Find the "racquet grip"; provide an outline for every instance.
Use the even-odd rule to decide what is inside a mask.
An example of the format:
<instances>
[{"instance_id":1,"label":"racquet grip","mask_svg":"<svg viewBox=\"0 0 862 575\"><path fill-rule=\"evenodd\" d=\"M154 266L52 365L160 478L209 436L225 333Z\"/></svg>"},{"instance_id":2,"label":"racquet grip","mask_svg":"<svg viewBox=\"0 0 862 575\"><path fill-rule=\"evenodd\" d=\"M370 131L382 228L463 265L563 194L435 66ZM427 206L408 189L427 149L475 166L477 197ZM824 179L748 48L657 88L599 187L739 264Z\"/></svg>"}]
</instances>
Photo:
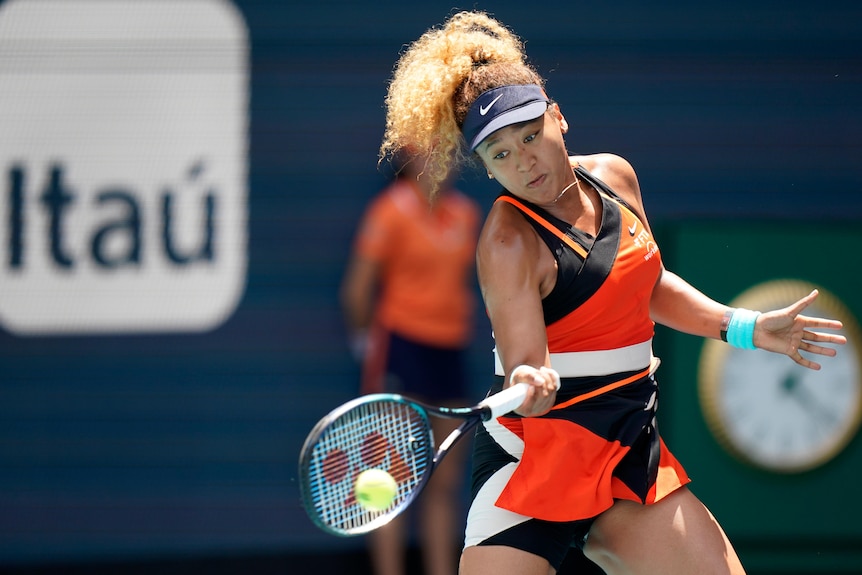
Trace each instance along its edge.
<instances>
[{"instance_id":1,"label":"racquet grip","mask_svg":"<svg viewBox=\"0 0 862 575\"><path fill-rule=\"evenodd\" d=\"M526 383L518 383L488 397L478 405L487 409L485 420L501 416L520 407L526 397L530 385Z\"/></svg>"}]
</instances>

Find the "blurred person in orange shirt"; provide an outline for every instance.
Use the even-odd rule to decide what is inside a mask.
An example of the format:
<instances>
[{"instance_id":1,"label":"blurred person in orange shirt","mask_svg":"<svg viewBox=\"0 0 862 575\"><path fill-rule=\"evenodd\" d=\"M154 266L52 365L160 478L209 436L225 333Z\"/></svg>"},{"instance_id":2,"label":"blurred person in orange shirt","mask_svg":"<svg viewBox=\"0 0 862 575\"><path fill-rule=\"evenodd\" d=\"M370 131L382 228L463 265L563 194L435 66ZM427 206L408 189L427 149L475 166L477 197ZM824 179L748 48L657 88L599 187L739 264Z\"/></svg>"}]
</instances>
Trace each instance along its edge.
<instances>
[{"instance_id":1,"label":"blurred person in orange shirt","mask_svg":"<svg viewBox=\"0 0 862 575\"><path fill-rule=\"evenodd\" d=\"M361 220L341 290L341 299L354 356L362 363L361 393L396 392L430 404L453 406L469 404L466 352L473 334L475 307L475 252L481 216L477 203L452 186L452 174L431 199L430 186L424 173L425 158L404 155L394 160L398 176L370 202ZM456 571L464 518L460 497L467 447L462 441L434 474L419 500L418 521L419 544L426 575L453 575ZM406 573L407 526L403 515L368 536L372 564L376 575L400 575ZM434 418L434 436L437 444L457 426L457 421Z\"/></svg>"}]
</instances>

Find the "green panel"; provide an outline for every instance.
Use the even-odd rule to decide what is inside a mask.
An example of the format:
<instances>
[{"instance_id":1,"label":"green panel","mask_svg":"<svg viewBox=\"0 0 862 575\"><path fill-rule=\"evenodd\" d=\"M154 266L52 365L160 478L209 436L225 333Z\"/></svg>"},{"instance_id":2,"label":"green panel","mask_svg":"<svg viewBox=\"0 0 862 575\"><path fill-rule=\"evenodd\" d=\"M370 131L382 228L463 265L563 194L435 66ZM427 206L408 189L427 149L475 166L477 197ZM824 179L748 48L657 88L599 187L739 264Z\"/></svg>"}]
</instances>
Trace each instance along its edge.
<instances>
[{"instance_id":1,"label":"green panel","mask_svg":"<svg viewBox=\"0 0 862 575\"><path fill-rule=\"evenodd\" d=\"M792 475L766 472L739 461L720 446L707 427L698 399L697 368L703 346L702 339L658 328L655 353L664 359L659 374L663 393L660 419L662 432L671 450L683 463L693 480L691 487L719 519L751 571L793 573L808 571L821 573L862 572L862 498L854 496L862 466L862 440L857 436L837 458L811 471ZM665 265L711 297L726 303L757 283L775 279L799 279L821 286L839 298L859 320L862 315L862 280L859 270L862 235L855 227L819 224L814 226L791 222L689 222L666 225L659 231ZM821 362L828 371L828 357Z\"/></svg>"}]
</instances>

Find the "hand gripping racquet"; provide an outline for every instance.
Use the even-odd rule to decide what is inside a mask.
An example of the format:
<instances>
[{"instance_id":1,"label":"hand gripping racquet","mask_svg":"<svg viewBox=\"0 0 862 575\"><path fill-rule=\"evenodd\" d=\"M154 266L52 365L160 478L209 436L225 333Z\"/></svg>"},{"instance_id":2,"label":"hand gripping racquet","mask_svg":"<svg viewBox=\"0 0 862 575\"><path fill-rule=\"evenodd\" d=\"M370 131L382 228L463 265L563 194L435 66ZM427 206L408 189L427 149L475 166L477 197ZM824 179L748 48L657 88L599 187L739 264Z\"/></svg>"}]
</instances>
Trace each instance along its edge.
<instances>
[{"instance_id":1,"label":"hand gripping racquet","mask_svg":"<svg viewBox=\"0 0 862 575\"><path fill-rule=\"evenodd\" d=\"M376 394L359 397L340 406L321 419L310 432L302 448L299 463L300 490L306 511L315 524L328 532L342 537L363 534L385 525L410 505L419 494L452 445L480 422L501 416L519 407L527 395L529 385L521 382L489 397L475 406L458 408L432 407L395 394ZM381 511L369 510L357 503L354 494L354 483L361 472L371 468L382 469L391 474L397 483L397 494L389 507ZM463 423L446 438L436 452L428 414L440 417L465 419Z\"/></svg>"}]
</instances>

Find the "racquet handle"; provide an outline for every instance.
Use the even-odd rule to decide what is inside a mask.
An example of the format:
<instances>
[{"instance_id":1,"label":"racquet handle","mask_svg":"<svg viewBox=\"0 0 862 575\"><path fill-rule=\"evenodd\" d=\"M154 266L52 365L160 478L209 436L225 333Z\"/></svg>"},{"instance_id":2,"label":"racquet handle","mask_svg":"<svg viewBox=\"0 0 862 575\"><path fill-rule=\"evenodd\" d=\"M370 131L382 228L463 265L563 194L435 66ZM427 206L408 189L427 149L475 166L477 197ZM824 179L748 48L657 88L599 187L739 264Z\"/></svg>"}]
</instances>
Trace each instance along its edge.
<instances>
[{"instance_id":1,"label":"racquet handle","mask_svg":"<svg viewBox=\"0 0 862 575\"><path fill-rule=\"evenodd\" d=\"M489 419L498 417L520 407L527 395L530 385L526 383L518 383L488 397L478 405L486 409L483 412L483 420L487 421Z\"/></svg>"}]
</instances>

